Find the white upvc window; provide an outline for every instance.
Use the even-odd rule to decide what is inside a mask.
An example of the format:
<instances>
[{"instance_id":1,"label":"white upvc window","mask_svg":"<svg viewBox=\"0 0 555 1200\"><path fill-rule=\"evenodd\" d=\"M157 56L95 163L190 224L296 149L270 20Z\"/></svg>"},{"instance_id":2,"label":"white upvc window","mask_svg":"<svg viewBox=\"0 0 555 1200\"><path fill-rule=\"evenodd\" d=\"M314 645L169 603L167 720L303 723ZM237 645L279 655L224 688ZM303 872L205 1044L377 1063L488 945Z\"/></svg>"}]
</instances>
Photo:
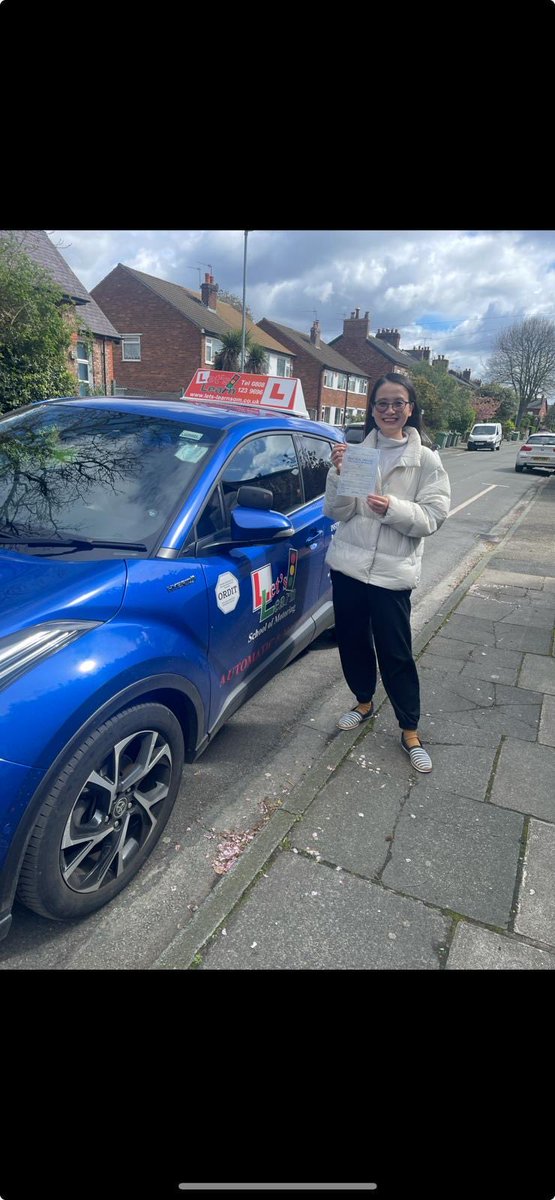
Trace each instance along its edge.
<instances>
[{"instance_id":1,"label":"white upvc window","mask_svg":"<svg viewBox=\"0 0 555 1200\"><path fill-rule=\"evenodd\" d=\"M281 377L290 378L292 375L292 363L291 358L283 355L277 355L277 367L276 374Z\"/></svg>"},{"instance_id":2,"label":"white upvc window","mask_svg":"<svg viewBox=\"0 0 555 1200\"><path fill-rule=\"evenodd\" d=\"M128 334L122 336L122 361L141 361L141 335L137 334Z\"/></svg>"},{"instance_id":3,"label":"white upvc window","mask_svg":"<svg viewBox=\"0 0 555 1200\"><path fill-rule=\"evenodd\" d=\"M216 355L223 347L223 343L218 339L214 337L206 337L205 342L205 363L210 365L214 364Z\"/></svg>"},{"instance_id":4,"label":"white upvc window","mask_svg":"<svg viewBox=\"0 0 555 1200\"><path fill-rule=\"evenodd\" d=\"M91 390L92 368L88 350L86 342L81 341L77 341L76 346L76 358L79 395L84 396L88 396Z\"/></svg>"},{"instance_id":5,"label":"white upvc window","mask_svg":"<svg viewBox=\"0 0 555 1200\"><path fill-rule=\"evenodd\" d=\"M290 357L270 352L267 352L267 359L268 367L267 371L268 375L288 378L292 377L292 361Z\"/></svg>"}]
</instances>

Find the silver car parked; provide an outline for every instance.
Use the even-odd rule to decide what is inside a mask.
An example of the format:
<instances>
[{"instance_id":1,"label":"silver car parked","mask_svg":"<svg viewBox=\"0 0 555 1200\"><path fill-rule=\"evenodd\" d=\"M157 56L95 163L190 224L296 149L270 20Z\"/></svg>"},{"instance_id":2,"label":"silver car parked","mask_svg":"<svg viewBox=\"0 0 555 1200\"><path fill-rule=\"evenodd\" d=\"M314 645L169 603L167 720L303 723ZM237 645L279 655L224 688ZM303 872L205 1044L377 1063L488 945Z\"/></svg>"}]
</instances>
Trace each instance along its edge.
<instances>
[{"instance_id":1,"label":"silver car parked","mask_svg":"<svg viewBox=\"0 0 555 1200\"><path fill-rule=\"evenodd\" d=\"M544 432L530 435L524 443L518 449L515 465L515 472L521 472L525 470L544 469L555 471L555 433Z\"/></svg>"}]
</instances>

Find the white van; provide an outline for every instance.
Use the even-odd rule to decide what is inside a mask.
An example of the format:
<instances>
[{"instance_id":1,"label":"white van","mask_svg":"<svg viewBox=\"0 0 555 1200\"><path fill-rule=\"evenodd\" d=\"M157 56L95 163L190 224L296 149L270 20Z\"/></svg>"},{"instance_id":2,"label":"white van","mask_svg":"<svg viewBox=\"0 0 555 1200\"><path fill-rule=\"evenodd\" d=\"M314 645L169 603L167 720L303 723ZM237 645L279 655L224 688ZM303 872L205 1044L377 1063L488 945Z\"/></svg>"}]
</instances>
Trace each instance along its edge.
<instances>
[{"instance_id":1,"label":"white van","mask_svg":"<svg viewBox=\"0 0 555 1200\"><path fill-rule=\"evenodd\" d=\"M493 451L500 449L502 438L502 428L500 423L496 422L484 422L475 424L470 432L467 443L467 450L490 449Z\"/></svg>"}]
</instances>

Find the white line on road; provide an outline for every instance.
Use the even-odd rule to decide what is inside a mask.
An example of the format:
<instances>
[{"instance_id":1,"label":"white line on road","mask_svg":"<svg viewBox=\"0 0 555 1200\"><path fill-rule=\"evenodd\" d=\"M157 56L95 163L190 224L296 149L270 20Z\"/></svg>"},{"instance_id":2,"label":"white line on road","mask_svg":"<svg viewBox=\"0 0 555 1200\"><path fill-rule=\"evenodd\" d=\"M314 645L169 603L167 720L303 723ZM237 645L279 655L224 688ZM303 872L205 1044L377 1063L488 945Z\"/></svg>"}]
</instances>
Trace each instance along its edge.
<instances>
[{"instance_id":1,"label":"white line on road","mask_svg":"<svg viewBox=\"0 0 555 1200\"><path fill-rule=\"evenodd\" d=\"M497 487L497 484L493 484L483 490L450 511L448 515L450 517L454 515L467 506L471 504L491 490Z\"/></svg>"}]
</instances>

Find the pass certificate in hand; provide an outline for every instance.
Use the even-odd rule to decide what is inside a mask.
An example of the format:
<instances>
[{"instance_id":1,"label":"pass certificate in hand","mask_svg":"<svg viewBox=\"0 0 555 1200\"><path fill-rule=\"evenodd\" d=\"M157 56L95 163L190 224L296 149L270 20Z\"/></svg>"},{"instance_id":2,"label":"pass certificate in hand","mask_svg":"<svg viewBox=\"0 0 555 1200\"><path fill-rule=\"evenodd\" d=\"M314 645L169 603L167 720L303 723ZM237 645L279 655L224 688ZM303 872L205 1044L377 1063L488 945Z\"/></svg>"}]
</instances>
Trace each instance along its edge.
<instances>
[{"instance_id":1,"label":"pass certificate in hand","mask_svg":"<svg viewBox=\"0 0 555 1200\"><path fill-rule=\"evenodd\" d=\"M360 446L350 445L343 457L337 494L355 497L364 497L375 492L379 458L379 450Z\"/></svg>"}]
</instances>

